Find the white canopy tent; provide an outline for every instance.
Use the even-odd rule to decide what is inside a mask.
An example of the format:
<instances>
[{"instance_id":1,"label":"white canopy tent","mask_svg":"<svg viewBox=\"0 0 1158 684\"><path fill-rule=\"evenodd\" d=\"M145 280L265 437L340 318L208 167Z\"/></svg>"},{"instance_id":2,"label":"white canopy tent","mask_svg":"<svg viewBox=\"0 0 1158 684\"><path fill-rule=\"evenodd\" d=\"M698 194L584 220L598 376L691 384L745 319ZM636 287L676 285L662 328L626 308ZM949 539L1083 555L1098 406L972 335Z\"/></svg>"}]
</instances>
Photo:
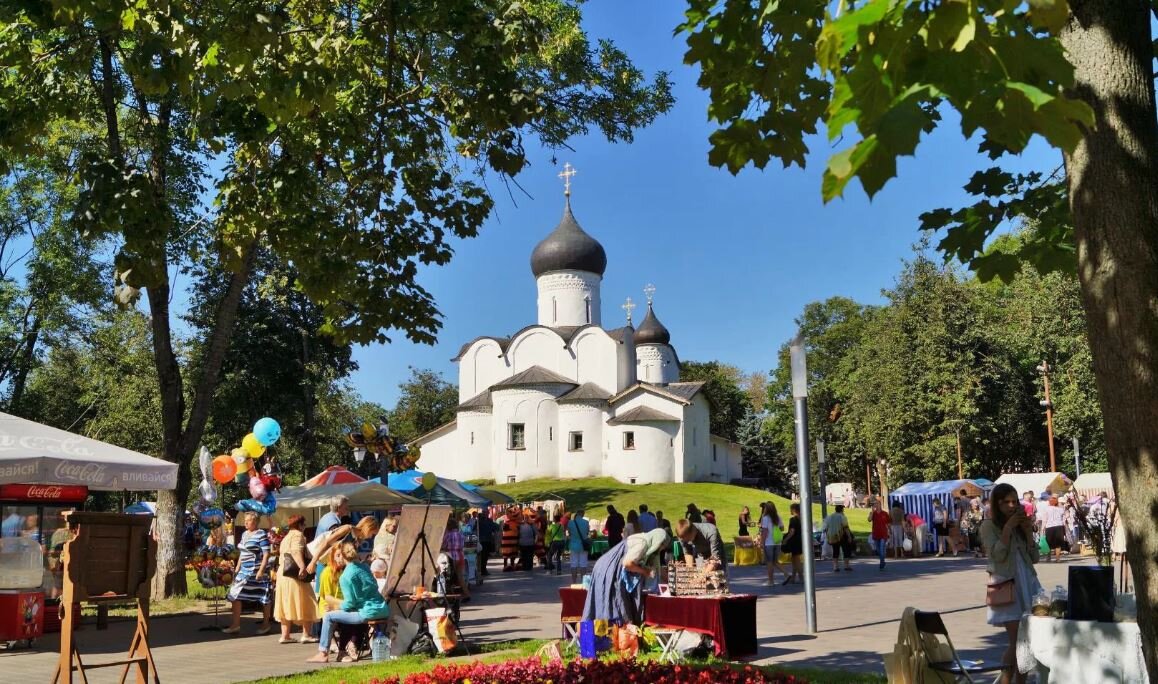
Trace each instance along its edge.
<instances>
[{"instance_id":1,"label":"white canopy tent","mask_svg":"<svg viewBox=\"0 0 1158 684\"><path fill-rule=\"evenodd\" d=\"M138 491L169 490L176 488L177 465L169 462L8 414L0 412L0 484L84 485L91 490L117 491L122 490Z\"/></svg>"},{"instance_id":2,"label":"white canopy tent","mask_svg":"<svg viewBox=\"0 0 1158 684\"><path fill-rule=\"evenodd\" d=\"M331 501L337 496L347 496L352 511L369 510L381 510L387 508L399 507L403 504L423 503L417 499L395 491L375 482L364 481L360 482L309 487L284 487L277 495L277 509L273 516L274 524L284 524L290 515L299 514L305 517L307 527L316 525L321 516L328 512Z\"/></svg>"},{"instance_id":3,"label":"white canopy tent","mask_svg":"<svg viewBox=\"0 0 1158 684\"><path fill-rule=\"evenodd\" d=\"M1073 483L1074 489L1081 495L1087 497L1099 496L1103 492L1107 492L1112 498L1114 494L1114 489L1110 473L1082 473Z\"/></svg>"},{"instance_id":4,"label":"white canopy tent","mask_svg":"<svg viewBox=\"0 0 1158 684\"><path fill-rule=\"evenodd\" d=\"M1004 474L999 477L995 484L1010 484L1017 490L1019 498L1025 491L1032 491L1037 498L1048 488L1055 495L1063 494L1069 489L1071 482L1070 478L1063 473L1057 472L1050 473L1034 473Z\"/></svg>"}]
</instances>

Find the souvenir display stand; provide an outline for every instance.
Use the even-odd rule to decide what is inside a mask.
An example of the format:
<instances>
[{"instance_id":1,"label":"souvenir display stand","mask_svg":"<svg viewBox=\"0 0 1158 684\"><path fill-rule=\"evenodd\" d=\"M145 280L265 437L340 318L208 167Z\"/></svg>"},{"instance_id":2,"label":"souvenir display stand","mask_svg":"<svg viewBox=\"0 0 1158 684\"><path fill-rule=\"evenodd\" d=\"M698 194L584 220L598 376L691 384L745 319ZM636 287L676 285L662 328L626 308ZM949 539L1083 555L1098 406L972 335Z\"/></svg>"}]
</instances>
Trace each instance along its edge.
<instances>
[{"instance_id":1,"label":"souvenir display stand","mask_svg":"<svg viewBox=\"0 0 1158 684\"><path fill-rule=\"evenodd\" d=\"M64 571L62 605L69 607L62 622L59 659L52 683L72 684L76 672L82 682L87 682L86 669L124 666L120 680L123 684L131 668L135 668L137 684L160 683L148 642L148 626L150 587L156 564L156 544L149 532L152 519L142 516L106 513L70 512L64 515L71 538L65 543L62 562ZM97 664L85 664L74 640L74 630L80 618L79 604L124 603L134 599L138 605L136 629L125 659Z\"/></svg>"}]
</instances>

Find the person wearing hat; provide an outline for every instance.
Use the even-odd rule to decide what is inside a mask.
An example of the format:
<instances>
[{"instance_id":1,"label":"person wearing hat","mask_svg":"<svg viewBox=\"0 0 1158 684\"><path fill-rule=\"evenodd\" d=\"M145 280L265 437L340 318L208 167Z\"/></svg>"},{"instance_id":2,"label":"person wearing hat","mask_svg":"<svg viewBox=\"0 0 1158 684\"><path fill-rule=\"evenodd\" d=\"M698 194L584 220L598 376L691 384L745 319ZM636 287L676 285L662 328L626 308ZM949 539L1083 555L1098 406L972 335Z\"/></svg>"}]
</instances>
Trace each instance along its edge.
<instances>
[{"instance_id":1,"label":"person wearing hat","mask_svg":"<svg viewBox=\"0 0 1158 684\"><path fill-rule=\"evenodd\" d=\"M316 643L317 639L309 636L313 625L317 620L317 605L311 585L311 577L303 571L308 566L306 542L303 532L305 521L303 515L291 515L286 523L288 529L278 548L282 558L275 590L274 617L281 626L280 644L294 643L291 634L295 623L303 630L298 643Z\"/></svg>"},{"instance_id":2,"label":"person wearing hat","mask_svg":"<svg viewBox=\"0 0 1158 684\"><path fill-rule=\"evenodd\" d=\"M726 568L726 554L717 527L710 523L692 523L685 519L677 521L676 530L676 537L680 540L685 552L707 561L707 567L710 570Z\"/></svg>"}]
</instances>

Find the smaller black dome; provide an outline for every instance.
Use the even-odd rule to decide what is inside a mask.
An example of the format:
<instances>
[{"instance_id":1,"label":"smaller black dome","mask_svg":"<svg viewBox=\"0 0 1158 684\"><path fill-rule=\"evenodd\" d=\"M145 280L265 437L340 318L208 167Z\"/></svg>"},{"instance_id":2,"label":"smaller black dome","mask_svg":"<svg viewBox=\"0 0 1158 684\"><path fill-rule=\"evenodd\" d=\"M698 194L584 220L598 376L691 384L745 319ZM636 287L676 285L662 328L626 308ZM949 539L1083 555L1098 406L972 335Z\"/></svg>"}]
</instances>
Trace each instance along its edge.
<instances>
[{"instance_id":1,"label":"smaller black dome","mask_svg":"<svg viewBox=\"0 0 1158 684\"><path fill-rule=\"evenodd\" d=\"M635 345L651 344L669 344L671 338L670 333L666 327L661 323L655 315L651 304L649 302L647 314L634 333L634 341Z\"/></svg>"},{"instance_id":2,"label":"smaller black dome","mask_svg":"<svg viewBox=\"0 0 1158 684\"><path fill-rule=\"evenodd\" d=\"M562 219L556 228L534 248L531 258L532 273L537 277L548 272L564 270L577 270L595 273L602 276L606 270L607 256L601 244L582 229L572 215L569 198Z\"/></svg>"}]
</instances>

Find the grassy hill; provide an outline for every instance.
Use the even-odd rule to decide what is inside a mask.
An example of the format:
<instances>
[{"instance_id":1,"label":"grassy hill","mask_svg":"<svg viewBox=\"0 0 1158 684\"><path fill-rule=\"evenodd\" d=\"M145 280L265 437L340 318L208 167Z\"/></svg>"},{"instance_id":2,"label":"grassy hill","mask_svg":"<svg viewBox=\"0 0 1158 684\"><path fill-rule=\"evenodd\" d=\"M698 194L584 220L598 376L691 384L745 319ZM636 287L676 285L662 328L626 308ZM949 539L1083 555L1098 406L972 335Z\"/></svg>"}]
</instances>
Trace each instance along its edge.
<instances>
[{"instance_id":1,"label":"grassy hill","mask_svg":"<svg viewBox=\"0 0 1158 684\"><path fill-rule=\"evenodd\" d=\"M537 479L489 487L521 501L549 498L562 498L570 511L584 507L589 517L602 518L607 514L605 508L609 503L626 516L630 509L638 509L639 504L646 503L652 512L662 511L665 517L673 521L682 517L689 503L695 503L701 510L708 509L715 511L722 537L729 542L737 533L737 520L742 507L748 505L755 522L758 518L760 501L772 500L783 517L787 517L790 501L784 498L758 489L714 483L683 483L630 485L611 478L589 478L585 479ZM850 527L859 536L867 536L870 530L866 511L858 509L849 516ZM817 525L820 518L820 507L816 504L813 515Z\"/></svg>"}]
</instances>

